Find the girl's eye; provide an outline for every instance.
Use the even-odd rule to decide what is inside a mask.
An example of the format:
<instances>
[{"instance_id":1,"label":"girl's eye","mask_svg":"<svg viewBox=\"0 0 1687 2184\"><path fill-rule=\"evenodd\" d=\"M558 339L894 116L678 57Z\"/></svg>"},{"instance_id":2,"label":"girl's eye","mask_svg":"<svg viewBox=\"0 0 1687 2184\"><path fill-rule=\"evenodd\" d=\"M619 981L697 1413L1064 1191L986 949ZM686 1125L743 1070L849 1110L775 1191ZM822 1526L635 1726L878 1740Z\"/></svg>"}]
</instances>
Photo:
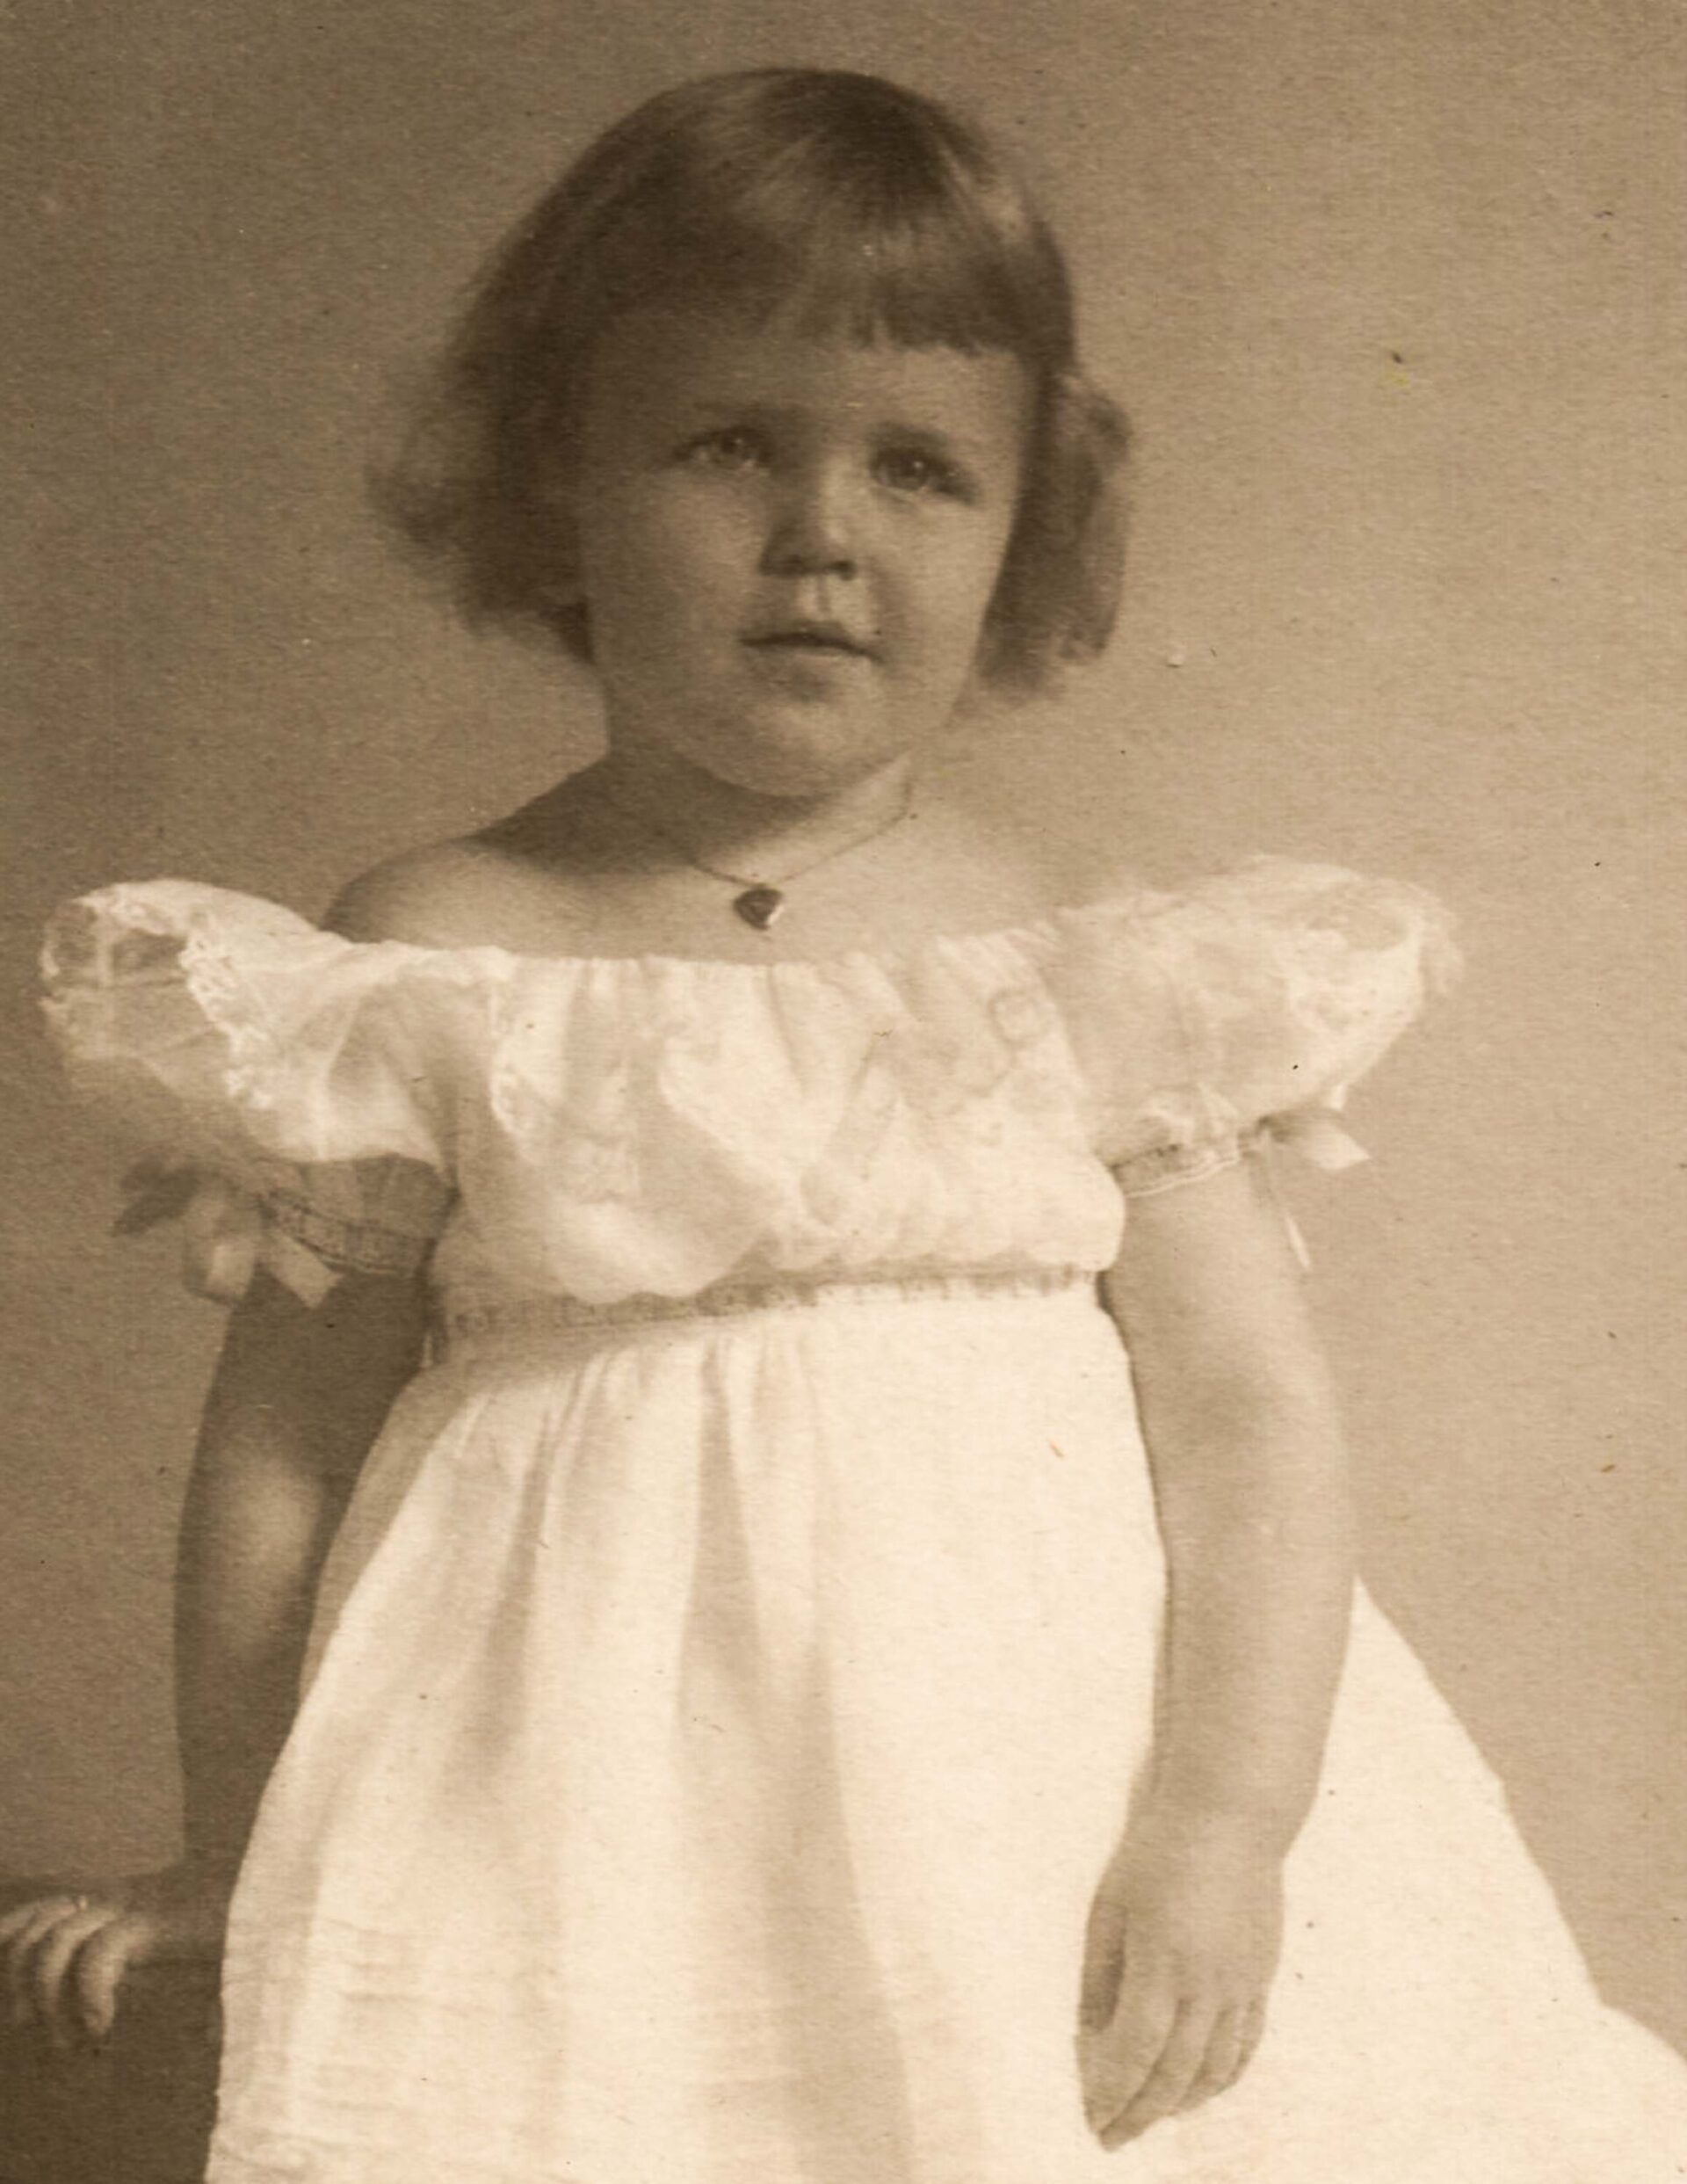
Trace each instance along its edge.
<instances>
[{"instance_id":1,"label":"girl's eye","mask_svg":"<svg viewBox=\"0 0 1687 2184\"><path fill-rule=\"evenodd\" d=\"M888 449L880 456L876 468L881 480L894 491L920 496L940 494L966 498L967 483L959 470L952 465L926 450L910 447Z\"/></svg>"},{"instance_id":2,"label":"girl's eye","mask_svg":"<svg viewBox=\"0 0 1687 2184\"><path fill-rule=\"evenodd\" d=\"M759 435L746 428L723 427L699 436L684 450L685 460L699 466L733 470L750 468L761 461L765 453Z\"/></svg>"}]
</instances>

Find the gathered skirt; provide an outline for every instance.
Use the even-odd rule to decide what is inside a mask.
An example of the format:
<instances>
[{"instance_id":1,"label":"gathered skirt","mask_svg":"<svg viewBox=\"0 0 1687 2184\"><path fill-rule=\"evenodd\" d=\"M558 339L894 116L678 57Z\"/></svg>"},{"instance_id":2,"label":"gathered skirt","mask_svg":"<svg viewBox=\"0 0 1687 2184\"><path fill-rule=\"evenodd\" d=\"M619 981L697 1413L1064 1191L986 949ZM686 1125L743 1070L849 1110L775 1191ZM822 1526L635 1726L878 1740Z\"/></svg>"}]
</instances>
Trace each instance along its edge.
<instances>
[{"instance_id":1,"label":"gathered skirt","mask_svg":"<svg viewBox=\"0 0 1687 2184\"><path fill-rule=\"evenodd\" d=\"M1088 1284L846 1285L741 1310L582 1324L495 1313L414 1379L371 1455L323 1576L299 1716L266 1795L235 1895L224 1972L225 2051L209 2184L1661 2184L1687 2176L1687 2065L1598 1997L1498 1785L1408 1647L1361 1588L1318 1800L1288 1861L1285 1944L1260 2050L1231 2092L1108 2154L1083 2121L1075 2049L1084 1922L1150 1741L1165 1573L1126 1353Z\"/></svg>"}]
</instances>

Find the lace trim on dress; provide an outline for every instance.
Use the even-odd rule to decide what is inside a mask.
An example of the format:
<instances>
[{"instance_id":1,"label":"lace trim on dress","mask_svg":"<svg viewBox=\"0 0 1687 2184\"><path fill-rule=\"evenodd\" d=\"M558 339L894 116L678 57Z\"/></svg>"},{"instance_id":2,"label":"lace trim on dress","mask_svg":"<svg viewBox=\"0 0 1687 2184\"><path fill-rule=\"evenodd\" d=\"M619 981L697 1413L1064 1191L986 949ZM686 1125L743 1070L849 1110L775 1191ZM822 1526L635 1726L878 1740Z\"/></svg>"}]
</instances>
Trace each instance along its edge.
<instances>
[{"instance_id":1,"label":"lace trim on dress","mask_svg":"<svg viewBox=\"0 0 1687 2184\"><path fill-rule=\"evenodd\" d=\"M1095 1293L1095 1273L1071 1266L983 1267L923 1271L893 1266L798 1277L756 1278L717 1283L696 1295L672 1298L643 1294L597 1306L564 1295L522 1297L445 1311L438 1330L439 1354L505 1339L521 1340L642 1325L737 1317L750 1313L797 1310L887 1302L1036 1298Z\"/></svg>"},{"instance_id":2,"label":"lace trim on dress","mask_svg":"<svg viewBox=\"0 0 1687 2184\"><path fill-rule=\"evenodd\" d=\"M1194 1182L1237 1165L1259 1138L1257 1130L1244 1136L1239 1133L1205 1143L1157 1146L1121 1161L1112 1171L1120 1191L1127 1199L1146 1197Z\"/></svg>"},{"instance_id":3,"label":"lace trim on dress","mask_svg":"<svg viewBox=\"0 0 1687 2184\"><path fill-rule=\"evenodd\" d=\"M42 959L46 1021L74 1084L156 1159L222 1172L257 1189L264 1163L334 1164L366 1157L404 1157L449 1172L448 1084L441 1063L484 1012L483 990L469 957L421 955L392 944L356 944L313 925L279 905L185 882L163 881L114 886L62 906L48 923Z\"/></svg>"},{"instance_id":4,"label":"lace trim on dress","mask_svg":"<svg viewBox=\"0 0 1687 2184\"><path fill-rule=\"evenodd\" d=\"M137 1234L172 1221L180 1221L183 1280L193 1293L226 1304L244 1295L260 1265L308 1305L319 1303L343 1273L351 1272L400 1277L418 1274L428 1260L450 1206L452 1191L433 1171L403 1157L391 1157L309 1168L271 1165L272 1179L259 1190L214 1172L142 1162L124 1179L129 1201L113 1226L117 1234Z\"/></svg>"},{"instance_id":5,"label":"lace trim on dress","mask_svg":"<svg viewBox=\"0 0 1687 2184\"><path fill-rule=\"evenodd\" d=\"M237 952L206 921L190 921L143 884L115 886L59 908L49 926L43 963L47 1017L68 1049L97 1041L112 994L148 987L180 990L206 1022L215 1025L226 1046L226 1092L258 1107L265 1106L264 1078L275 1058L266 1014L241 970ZM254 899L253 932L286 929L286 914Z\"/></svg>"},{"instance_id":6,"label":"lace trim on dress","mask_svg":"<svg viewBox=\"0 0 1687 2184\"><path fill-rule=\"evenodd\" d=\"M395 1275L414 1274L426 1262L434 1239L385 1227L373 1222L347 1220L322 1213L304 1199L286 1192L268 1193L262 1201L265 1217L272 1225L334 1271Z\"/></svg>"},{"instance_id":7,"label":"lace trim on dress","mask_svg":"<svg viewBox=\"0 0 1687 2184\"><path fill-rule=\"evenodd\" d=\"M65 908L49 931L48 1012L74 1082L158 1161L226 1179L196 1201L195 1229L219 1263L206 1288L228 1295L251 1263L253 1220L239 1193L275 1201L259 1223L264 1259L303 1295L349 1265L414 1267L420 1253L369 1233L438 1229L318 1188L315 1178L368 1157L411 1162L474 1208L446 1244L440 1281L462 1295L691 1295L749 1265L1106 1263L1117 1247L1119 1202L1223 1172L1260 1126L1330 1168L1358 1156L1326 1113L1375 1063L1455 962L1444 911L1417 890L1324 867L1257 860L1180 894L1140 889L1010 929L811 963L519 956L496 948L433 949L343 939L260 899L171 880L115 888Z\"/></svg>"}]
</instances>

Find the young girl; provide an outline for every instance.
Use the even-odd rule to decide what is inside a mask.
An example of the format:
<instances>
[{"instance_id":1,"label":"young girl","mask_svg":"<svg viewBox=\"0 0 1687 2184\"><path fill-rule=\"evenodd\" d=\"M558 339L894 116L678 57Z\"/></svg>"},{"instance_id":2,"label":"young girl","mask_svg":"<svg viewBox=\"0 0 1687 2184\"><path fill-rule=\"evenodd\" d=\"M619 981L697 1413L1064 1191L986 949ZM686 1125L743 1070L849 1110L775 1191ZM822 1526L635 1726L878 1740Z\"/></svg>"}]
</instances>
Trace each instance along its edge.
<instances>
[{"instance_id":1,"label":"young girl","mask_svg":"<svg viewBox=\"0 0 1687 2184\"><path fill-rule=\"evenodd\" d=\"M1266 858L1177 895L1132 883L1085 907L1049 908L1013 850L916 791L921 760L979 686L1034 687L1105 642L1117 591L1119 417L1079 373L1063 260L1021 185L954 116L873 78L774 69L695 83L650 102L592 148L508 243L471 307L388 503L480 613L542 624L602 682L608 754L483 834L402 856L350 886L322 931L267 903L178 880L107 888L61 913L47 948L51 1021L73 1073L143 1136L155 1162L137 1220L185 1206L197 1281L235 1303L185 1515L178 1633L188 1848L172 1872L25 1906L4 1928L18 1994L62 2032L105 2033L132 1967L222 1948L226 2035L214 2184L1645 2184L1687 2174L1687 2071L1597 1997L1488 1772L1354 1574L1335 1408L1261 1147L1284 1140L1331 1166L1357 1157L1334 1114L1452 961L1442 913L1415 889Z\"/></svg>"}]
</instances>

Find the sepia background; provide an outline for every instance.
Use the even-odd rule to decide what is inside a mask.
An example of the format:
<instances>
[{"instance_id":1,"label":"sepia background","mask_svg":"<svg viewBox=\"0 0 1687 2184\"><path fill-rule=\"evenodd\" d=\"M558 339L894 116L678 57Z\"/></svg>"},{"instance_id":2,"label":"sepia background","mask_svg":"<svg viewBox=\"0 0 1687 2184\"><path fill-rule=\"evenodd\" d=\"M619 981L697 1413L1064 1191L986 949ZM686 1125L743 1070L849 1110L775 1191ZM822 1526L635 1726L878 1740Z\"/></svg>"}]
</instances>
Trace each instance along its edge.
<instances>
[{"instance_id":1,"label":"sepia background","mask_svg":"<svg viewBox=\"0 0 1687 2184\"><path fill-rule=\"evenodd\" d=\"M1459 912L1469 974L1353 1105L1373 1163L1338 1179L1292 1178L1360 1455L1371 1580L1495 1767L1608 1994L1687 2048L1687 1720L1683 958L1687 766L1681 598L1687 472L1683 285L1687 16L1675 0L973 0L941 10L901 0L663 0L620 11L532 0L364 0L343 8L229 7L224 0L15 0L0 11L9 570L4 1011L5 1447L0 1516L0 1878L152 1864L176 1849L168 1640L173 1525L219 1316L174 1288L168 1241L112 1245L110 1153L65 1109L28 998L39 923L55 898L112 878L181 873L319 910L344 876L395 848L489 817L591 751L590 692L544 658L463 633L387 554L363 512L361 475L394 396L489 243L590 134L651 91L700 69L780 60L884 71L969 106L1021 150L1071 242L1092 366L1124 396L1137 427L1130 594L1115 651L1064 705L977 726L953 752L958 791L1002 810L1042 809L1051 863L1077 896L1122 868L1170 881L1261 847L1395 874L1437 889Z\"/></svg>"}]
</instances>

